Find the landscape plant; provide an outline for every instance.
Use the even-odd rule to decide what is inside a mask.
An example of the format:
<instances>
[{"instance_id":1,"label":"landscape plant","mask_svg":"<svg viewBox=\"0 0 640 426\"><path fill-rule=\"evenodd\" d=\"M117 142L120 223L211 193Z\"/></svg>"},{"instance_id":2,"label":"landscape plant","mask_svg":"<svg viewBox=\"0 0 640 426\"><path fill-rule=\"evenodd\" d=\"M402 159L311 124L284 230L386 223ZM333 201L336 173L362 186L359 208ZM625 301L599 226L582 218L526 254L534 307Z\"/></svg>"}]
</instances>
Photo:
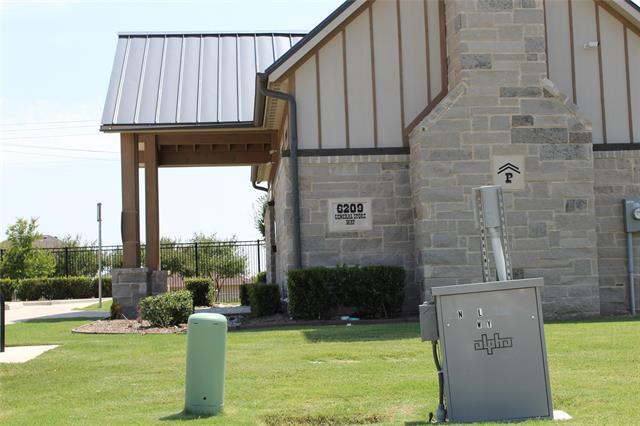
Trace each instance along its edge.
<instances>
[{"instance_id":1,"label":"landscape plant","mask_svg":"<svg viewBox=\"0 0 640 426\"><path fill-rule=\"evenodd\" d=\"M29 221L23 218L18 218L15 223L9 226L6 233L7 237L6 247L0 266L0 277L17 279L39 277L47 277L53 275L55 271L55 260L51 254L46 251L34 247L33 243L43 237L38 231L37 219L32 217Z\"/></svg>"},{"instance_id":2,"label":"landscape plant","mask_svg":"<svg viewBox=\"0 0 640 426\"><path fill-rule=\"evenodd\" d=\"M164 327L175 326L187 323L189 315L193 312L193 303L192 294L186 290L171 292L155 296L150 296L141 300L139 306L142 319L148 320L151 325L158 327Z\"/></svg>"}]
</instances>

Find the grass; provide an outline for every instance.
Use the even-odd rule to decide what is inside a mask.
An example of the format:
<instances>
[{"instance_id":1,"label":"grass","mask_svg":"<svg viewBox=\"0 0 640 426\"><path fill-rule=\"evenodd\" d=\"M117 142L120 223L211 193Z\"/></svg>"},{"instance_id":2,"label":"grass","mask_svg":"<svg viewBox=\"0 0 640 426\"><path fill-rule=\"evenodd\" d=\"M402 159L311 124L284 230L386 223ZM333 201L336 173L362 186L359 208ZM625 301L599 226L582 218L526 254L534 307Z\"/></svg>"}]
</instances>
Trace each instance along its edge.
<instances>
[{"instance_id":1,"label":"grass","mask_svg":"<svg viewBox=\"0 0 640 426\"><path fill-rule=\"evenodd\" d=\"M7 325L7 345L57 344L61 346L26 364L0 364L0 424L160 424L171 423L216 424L319 425L381 423L400 424L424 421L437 404L437 384L429 344L419 342L418 324L402 324L346 327L334 326L236 332L228 334L225 411L222 416L194 420L181 414L184 395L184 370L186 335L128 335L112 336L71 334L69 330L87 321L64 319ZM637 395L640 388L640 320L613 320L575 323L556 323L545 325L554 405L575 417L568 424L640 424ZM527 424L550 424L530 420Z\"/></svg>"},{"instance_id":2,"label":"grass","mask_svg":"<svg viewBox=\"0 0 640 426\"><path fill-rule=\"evenodd\" d=\"M96 303L86 307L80 308L76 308L73 310L82 311L99 311L110 312L111 304L112 306L112 300L110 299L103 299L102 308L99 307L99 303Z\"/></svg>"}]
</instances>

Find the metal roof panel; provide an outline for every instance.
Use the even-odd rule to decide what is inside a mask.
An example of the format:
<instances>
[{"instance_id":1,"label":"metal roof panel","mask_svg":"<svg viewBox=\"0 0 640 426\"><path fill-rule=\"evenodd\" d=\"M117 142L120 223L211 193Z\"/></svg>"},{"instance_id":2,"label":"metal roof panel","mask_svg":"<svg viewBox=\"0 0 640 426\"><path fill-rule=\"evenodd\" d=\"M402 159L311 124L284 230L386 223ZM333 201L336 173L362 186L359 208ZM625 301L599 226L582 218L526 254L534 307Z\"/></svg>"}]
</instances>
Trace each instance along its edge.
<instances>
[{"instance_id":1,"label":"metal roof panel","mask_svg":"<svg viewBox=\"0 0 640 426\"><path fill-rule=\"evenodd\" d=\"M215 125L224 123L235 124L253 121L256 73L262 72L305 35L300 33L200 33L134 33L120 34L102 119L103 129L122 128L129 126L141 126L150 127Z\"/></svg>"}]
</instances>

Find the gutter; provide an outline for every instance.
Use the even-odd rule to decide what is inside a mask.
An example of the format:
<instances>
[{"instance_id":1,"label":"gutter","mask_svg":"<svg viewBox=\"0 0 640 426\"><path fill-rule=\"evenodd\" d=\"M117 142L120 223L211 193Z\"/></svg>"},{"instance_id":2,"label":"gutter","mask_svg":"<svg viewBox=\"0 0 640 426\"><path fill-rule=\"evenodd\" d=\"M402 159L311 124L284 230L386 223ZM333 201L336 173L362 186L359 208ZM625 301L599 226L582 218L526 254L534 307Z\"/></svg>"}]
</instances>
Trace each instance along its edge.
<instances>
[{"instance_id":1,"label":"gutter","mask_svg":"<svg viewBox=\"0 0 640 426\"><path fill-rule=\"evenodd\" d=\"M298 153L297 110L296 100L294 96L287 93L269 90L267 87L268 81L268 76L264 73L258 73L258 89L261 94L266 97L271 97L288 102L290 123L290 158L292 170L291 176L292 194L293 224L293 240L294 262L294 269L302 269L301 244L300 219L300 207Z\"/></svg>"},{"instance_id":2,"label":"gutter","mask_svg":"<svg viewBox=\"0 0 640 426\"><path fill-rule=\"evenodd\" d=\"M252 186L254 189L266 192L268 192L268 188L262 187L257 185L257 181L258 177L257 178L258 170L258 166L254 165L252 166L251 167L251 176L250 181L251 179Z\"/></svg>"}]
</instances>

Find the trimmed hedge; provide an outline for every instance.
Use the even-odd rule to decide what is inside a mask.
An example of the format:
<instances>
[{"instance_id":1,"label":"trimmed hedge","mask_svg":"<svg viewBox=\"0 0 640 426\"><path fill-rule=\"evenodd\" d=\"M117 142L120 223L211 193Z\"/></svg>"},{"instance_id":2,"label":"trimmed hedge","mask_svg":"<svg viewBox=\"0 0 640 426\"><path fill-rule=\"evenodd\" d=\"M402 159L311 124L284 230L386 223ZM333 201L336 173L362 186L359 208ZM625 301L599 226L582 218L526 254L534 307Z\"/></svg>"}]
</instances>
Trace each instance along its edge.
<instances>
[{"instance_id":1,"label":"trimmed hedge","mask_svg":"<svg viewBox=\"0 0 640 426\"><path fill-rule=\"evenodd\" d=\"M17 280L6 278L2 278L0 281L0 291L3 294L5 301L11 301L12 299L13 291L17 288L18 282Z\"/></svg>"},{"instance_id":2,"label":"trimmed hedge","mask_svg":"<svg viewBox=\"0 0 640 426\"><path fill-rule=\"evenodd\" d=\"M182 291L171 292L160 295L147 297L141 300L139 304L142 319L149 321L151 325L159 327L178 326L176 325L187 323L189 317L193 311L193 301L191 292L187 290L180 290Z\"/></svg>"},{"instance_id":3,"label":"trimmed hedge","mask_svg":"<svg viewBox=\"0 0 640 426\"><path fill-rule=\"evenodd\" d=\"M343 306L355 308L355 314L364 318L386 318L396 316L400 314L404 297L404 290L405 272L403 268L392 266L341 266L334 268L313 268L289 271L288 276L289 311L294 318L303 319L316 319L327 318L334 309Z\"/></svg>"},{"instance_id":4,"label":"trimmed hedge","mask_svg":"<svg viewBox=\"0 0 640 426\"><path fill-rule=\"evenodd\" d=\"M278 312L280 308L280 294L278 285L274 284L269 284L257 283L248 285L248 290L249 302L252 314L259 316L265 316L272 315Z\"/></svg>"},{"instance_id":5,"label":"trimmed hedge","mask_svg":"<svg viewBox=\"0 0 640 426\"><path fill-rule=\"evenodd\" d=\"M240 302L242 306L250 306L249 291L249 287L254 284L241 284L239 288L239 292Z\"/></svg>"},{"instance_id":6,"label":"trimmed hedge","mask_svg":"<svg viewBox=\"0 0 640 426\"><path fill-rule=\"evenodd\" d=\"M265 271L261 272L259 272L253 279L253 283L256 284L263 283L261 284L266 284L267 282L267 272Z\"/></svg>"},{"instance_id":7,"label":"trimmed hedge","mask_svg":"<svg viewBox=\"0 0 640 426\"><path fill-rule=\"evenodd\" d=\"M98 297L98 278L84 277L54 277L52 278L35 278L18 280L8 279L0 279L0 289L3 293L6 300L11 300L12 295L14 290L16 290L18 299L26 301L37 300L44 298L49 300L62 299L68 299L91 298ZM103 277L103 297L111 297L111 277Z\"/></svg>"},{"instance_id":8,"label":"trimmed hedge","mask_svg":"<svg viewBox=\"0 0 640 426\"><path fill-rule=\"evenodd\" d=\"M188 278L184 280L185 284L185 288L192 294L193 302L194 306L211 306L211 290L213 286L212 280L208 278Z\"/></svg>"}]
</instances>

